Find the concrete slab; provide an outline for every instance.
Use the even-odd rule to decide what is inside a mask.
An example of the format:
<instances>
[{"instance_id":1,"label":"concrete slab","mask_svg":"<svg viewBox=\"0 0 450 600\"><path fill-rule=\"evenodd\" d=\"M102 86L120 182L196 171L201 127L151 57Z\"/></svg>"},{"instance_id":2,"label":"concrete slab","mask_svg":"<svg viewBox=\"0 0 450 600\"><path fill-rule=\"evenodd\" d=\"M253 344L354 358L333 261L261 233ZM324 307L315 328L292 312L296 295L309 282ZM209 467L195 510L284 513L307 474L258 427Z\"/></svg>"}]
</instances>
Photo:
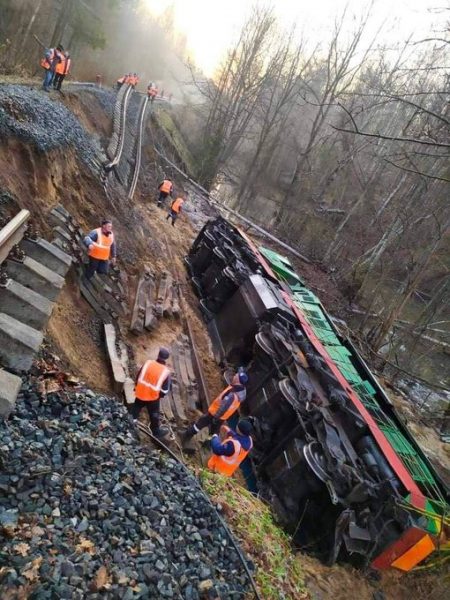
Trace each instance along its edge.
<instances>
[{"instance_id":1,"label":"concrete slab","mask_svg":"<svg viewBox=\"0 0 450 600\"><path fill-rule=\"evenodd\" d=\"M13 279L25 286L53 301L56 299L64 284L64 278L46 267L30 257L26 257L23 262L18 262L10 260L7 261L7 271L9 276Z\"/></svg>"},{"instance_id":2,"label":"concrete slab","mask_svg":"<svg viewBox=\"0 0 450 600\"><path fill-rule=\"evenodd\" d=\"M43 264L64 278L72 263L72 259L70 255L64 252L60 248L41 238L35 241L31 240L23 240L21 246L26 254L35 260Z\"/></svg>"},{"instance_id":3,"label":"concrete slab","mask_svg":"<svg viewBox=\"0 0 450 600\"><path fill-rule=\"evenodd\" d=\"M22 285L14 280L10 279L5 286L0 289L0 311L36 329L42 329L46 324L52 312L53 303L45 297Z\"/></svg>"},{"instance_id":4,"label":"concrete slab","mask_svg":"<svg viewBox=\"0 0 450 600\"><path fill-rule=\"evenodd\" d=\"M69 243L71 243L72 239L71 235L69 233L65 228L58 226L57 226L53 228L53 232L55 236L59 237L62 241Z\"/></svg>"},{"instance_id":5,"label":"concrete slab","mask_svg":"<svg viewBox=\"0 0 450 600\"><path fill-rule=\"evenodd\" d=\"M125 380L123 390L126 402L126 404L133 404L135 401L135 394L134 390L135 386L135 382L129 377L128 376Z\"/></svg>"},{"instance_id":6,"label":"concrete slab","mask_svg":"<svg viewBox=\"0 0 450 600\"><path fill-rule=\"evenodd\" d=\"M0 369L0 416L7 418L14 409L16 400L22 384L22 379L17 376Z\"/></svg>"},{"instance_id":7,"label":"concrete slab","mask_svg":"<svg viewBox=\"0 0 450 600\"><path fill-rule=\"evenodd\" d=\"M36 330L6 314L0 312L0 362L6 367L18 371L26 371L31 368L34 356L38 350L43 340L43 334Z\"/></svg>"},{"instance_id":8,"label":"concrete slab","mask_svg":"<svg viewBox=\"0 0 450 600\"><path fill-rule=\"evenodd\" d=\"M116 331L113 324L104 324L104 330L108 356L110 361L114 382L114 390L118 393L122 393L127 376L122 363L118 356L116 346Z\"/></svg>"}]
</instances>

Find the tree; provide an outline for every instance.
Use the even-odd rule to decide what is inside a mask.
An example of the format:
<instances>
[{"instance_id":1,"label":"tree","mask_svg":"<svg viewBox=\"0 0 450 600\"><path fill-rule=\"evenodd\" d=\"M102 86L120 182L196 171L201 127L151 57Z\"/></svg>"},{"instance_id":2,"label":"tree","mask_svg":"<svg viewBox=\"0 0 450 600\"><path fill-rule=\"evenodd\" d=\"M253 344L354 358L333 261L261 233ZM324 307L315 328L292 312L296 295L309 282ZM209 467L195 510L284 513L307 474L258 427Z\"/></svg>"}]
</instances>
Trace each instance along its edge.
<instances>
[{"instance_id":1,"label":"tree","mask_svg":"<svg viewBox=\"0 0 450 600\"><path fill-rule=\"evenodd\" d=\"M216 79L199 81L194 76L194 80L205 100L207 113L202 131L203 143L197 154L199 169L199 179L202 184L209 188L212 184L219 170L238 148L255 114L258 99L261 95L261 87L265 79L266 65L266 56L270 48L275 20L272 10L267 8L255 8L242 30L239 38L233 49L229 53Z\"/></svg>"}]
</instances>

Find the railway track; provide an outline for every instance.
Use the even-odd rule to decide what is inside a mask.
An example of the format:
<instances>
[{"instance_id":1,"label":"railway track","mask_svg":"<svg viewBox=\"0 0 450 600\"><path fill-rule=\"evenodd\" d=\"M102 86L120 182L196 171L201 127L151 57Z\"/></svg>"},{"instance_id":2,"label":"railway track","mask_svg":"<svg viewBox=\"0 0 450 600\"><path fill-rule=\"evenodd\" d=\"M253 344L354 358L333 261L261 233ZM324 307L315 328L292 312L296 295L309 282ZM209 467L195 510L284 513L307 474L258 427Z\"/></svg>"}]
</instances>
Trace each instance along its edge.
<instances>
[{"instance_id":1,"label":"railway track","mask_svg":"<svg viewBox=\"0 0 450 600\"><path fill-rule=\"evenodd\" d=\"M55 245L39 237L29 224L30 214L28 210L22 209L16 215L5 222L0 230L0 415L7 417L13 408L23 380L18 375L29 370L43 340L43 330L51 314L56 299L64 284L64 279L72 261L68 255Z\"/></svg>"},{"instance_id":2,"label":"railway track","mask_svg":"<svg viewBox=\"0 0 450 600\"><path fill-rule=\"evenodd\" d=\"M142 155L142 146L145 129L145 119L149 103L148 96L134 91L132 86L122 86L117 95L113 124L113 134L107 152L110 159L104 166L102 178L106 192L108 188L108 174L113 171L118 181L127 192L127 197L130 201L134 195L139 177Z\"/></svg>"},{"instance_id":3,"label":"railway track","mask_svg":"<svg viewBox=\"0 0 450 600\"><path fill-rule=\"evenodd\" d=\"M144 136L144 129L145 117L149 101L147 96L142 100L138 121L138 129L135 147L135 158L134 167L128 194L128 199L132 200L136 187L139 175L141 165L142 153L142 147Z\"/></svg>"},{"instance_id":4,"label":"railway track","mask_svg":"<svg viewBox=\"0 0 450 600\"><path fill-rule=\"evenodd\" d=\"M124 145L128 103L133 92L132 85L121 86L117 96L113 122L113 134L109 145L107 151L110 161L104 167L107 172L119 163L122 155Z\"/></svg>"}]
</instances>

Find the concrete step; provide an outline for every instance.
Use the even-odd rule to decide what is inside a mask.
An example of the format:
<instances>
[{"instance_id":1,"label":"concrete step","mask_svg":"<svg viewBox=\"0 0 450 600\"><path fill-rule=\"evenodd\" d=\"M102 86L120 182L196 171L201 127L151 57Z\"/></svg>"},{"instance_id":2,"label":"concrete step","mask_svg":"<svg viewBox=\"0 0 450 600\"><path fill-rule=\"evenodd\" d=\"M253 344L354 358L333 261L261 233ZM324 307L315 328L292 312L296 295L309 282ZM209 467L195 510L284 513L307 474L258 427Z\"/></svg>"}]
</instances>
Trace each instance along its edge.
<instances>
[{"instance_id":1,"label":"concrete step","mask_svg":"<svg viewBox=\"0 0 450 600\"><path fill-rule=\"evenodd\" d=\"M123 391L125 382L127 375L123 364L117 353L116 340L116 331L113 324L104 324L104 331L107 350L113 376L114 384L114 391L121 394Z\"/></svg>"},{"instance_id":2,"label":"concrete step","mask_svg":"<svg viewBox=\"0 0 450 600\"><path fill-rule=\"evenodd\" d=\"M64 284L64 278L46 267L30 257L26 257L23 262L18 262L10 260L7 261L7 271L9 276L26 287L27 287L53 301L56 299Z\"/></svg>"},{"instance_id":3,"label":"concrete step","mask_svg":"<svg viewBox=\"0 0 450 600\"><path fill-rule=\"evenodd\" d=\"M42 329L46 324L52 312L53 304L48 298L26 287L14 280L9 279L6 285L0 288L0 311L18 320L35 329Z\"/></svg>"},{"instance_id":4,"label":"concrete step","mask_svg":"<svg viewBox=\"0 0 450 600\"><path fill-rule=\"evenodd\" d=\"M26 255L41 263L61 276L64 277L72 264L72 260L71 256L64 252L60 248L41 238L35 241L26 239L22 241L21 246Z\"/></svg>"},{"instance_id":5,"label":"concrete step","mask_svg":"<svg viewBox=\"0 0 450 600\"><path fill-rule=\"evenodd\" d=\"M22 384L22 379L17 376L0 369L0 416L7 418L14 408L16 400Z\"/></svg>"},{"instance_id":6,"label":"concrete step","mask_svg":"<svg viewBox=\"0 0 450 600\"><path fill-rule=\"evenodd\" d=\"M4 313L0 313L0 361L5 367L19 371L26 371L31 368L34 356L38 350L43 340L43 334L40 332Z\"/></svg>"}]
</instances>

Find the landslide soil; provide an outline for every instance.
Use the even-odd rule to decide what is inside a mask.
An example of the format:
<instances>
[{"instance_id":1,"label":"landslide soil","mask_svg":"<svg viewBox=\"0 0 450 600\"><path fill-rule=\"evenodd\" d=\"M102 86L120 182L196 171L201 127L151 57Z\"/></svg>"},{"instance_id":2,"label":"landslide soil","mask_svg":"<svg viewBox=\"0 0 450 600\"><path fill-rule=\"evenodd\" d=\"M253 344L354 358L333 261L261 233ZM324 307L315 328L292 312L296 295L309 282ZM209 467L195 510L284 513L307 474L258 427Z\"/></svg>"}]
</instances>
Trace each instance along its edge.
<instances>
[{"instance_id":1,"label":"landslide soil","mask_svg":"<svg viewBox=\"0 0 450 600\"><path fill-rule=\"evenodd\" d=\"M187 304L187 312L201 356L211 397L223 387L222 375L213 358L208 334L198 311L196 299L187 284L182 260L196 235L184 214L173 228L166 219L166 212L156 207L154 193L159 175L155 169L155 157L150 147L145 148L141 181L131 206L122 190L112 182L107 196L98 178L81 163L73 149L58 149L42 155L16 138L0 142L0 192L8 191L15 198L4 209L11 214L18 206L29 209L36 224L47 238L51 239L51 223L47 215L57 203L61 203L75 217L86 232L97 226L103 216L112 217L118 242L120 267L127 272L129 284L128 297L131 309L137 282L145 266L157 272L167 270L179 278ZM76 274L72 274L59 298L47 328L48 337L56 350L78 376L94 389L111 392L104 348L101 339L100 325L90 307L79 294ZM442 575L425 574L399 577L396 573L384 576L380 582L371 583L360 573L346 566L326 567L313 558L301 555L301 561L304 568L311 597L315 599L406 600L412 597L434 600L445 597ZM175 320L161 320L155 331L137 336L128 333L128 318L122 320L120 324L137 366L154 355L159 345L169 345L182 332L182 323ZM76 112L88 131L107 138L111 124L96 99L84 100L81 92L67 94L63 101ZM334 284L321 271L314 274L314 268L308 266L306 279L325 290L326 295L338 305L343 301ZM182 190L182 182L175 181L178 189ZM378 590L385 595L373 595Z\"/></svg>"}]
</instances>

